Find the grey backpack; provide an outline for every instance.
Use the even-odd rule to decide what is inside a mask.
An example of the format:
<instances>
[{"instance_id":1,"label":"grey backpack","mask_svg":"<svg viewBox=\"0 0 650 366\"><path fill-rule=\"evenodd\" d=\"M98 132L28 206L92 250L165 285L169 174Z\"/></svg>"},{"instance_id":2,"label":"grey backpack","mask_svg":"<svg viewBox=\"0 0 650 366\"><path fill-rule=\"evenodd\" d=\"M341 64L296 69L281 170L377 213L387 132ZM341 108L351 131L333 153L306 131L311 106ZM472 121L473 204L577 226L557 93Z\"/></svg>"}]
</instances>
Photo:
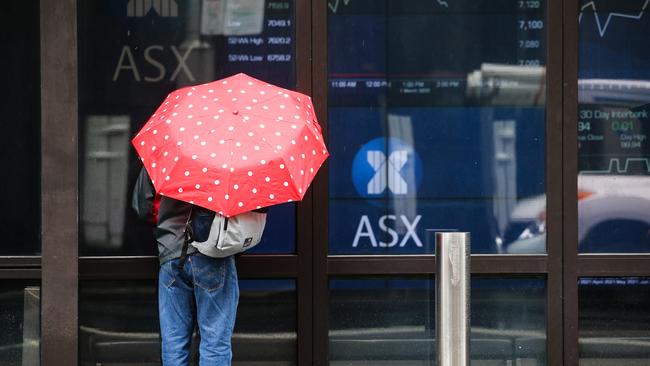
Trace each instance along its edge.
<instances>
[{"instance_id":1,"label":"grey backpack","mask_svg":"<svg viewBox=\"0 0 650 366\"><path fill-rule=\"evenodd\" d=\"M267 215L266 210L257 210L243 213L229 218L216 213L211 225L208 238L204 241L191 241L190 244L196 248L199 252L207 256L219 258L227 257L247 250L255 246L260 242L265 226Z\"/></svg>"}]
</instances>

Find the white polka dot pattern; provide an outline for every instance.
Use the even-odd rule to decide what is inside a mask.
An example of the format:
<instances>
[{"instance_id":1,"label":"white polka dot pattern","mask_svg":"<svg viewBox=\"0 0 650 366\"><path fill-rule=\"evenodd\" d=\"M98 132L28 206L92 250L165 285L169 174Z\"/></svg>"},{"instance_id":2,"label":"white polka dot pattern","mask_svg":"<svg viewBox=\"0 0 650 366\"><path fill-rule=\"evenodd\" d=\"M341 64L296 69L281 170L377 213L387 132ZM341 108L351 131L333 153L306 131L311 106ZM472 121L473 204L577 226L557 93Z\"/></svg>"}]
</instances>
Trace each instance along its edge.
<instances>
[{"instance_id":1,"label":"white polka dot pattern","mask_svg":"<svg viewBox=\"0 0 650 366\"><path fill-rule=\"evenodd\" d=\"M157 192L163 195L199 205L228 216L271 205L301 200L319 168L328 156L310 97L296 92L271 85L243 74L236 75L210 83L179 89L170 94L134 138L132 142L149 173Z\"/></svg>"}]
</instances>

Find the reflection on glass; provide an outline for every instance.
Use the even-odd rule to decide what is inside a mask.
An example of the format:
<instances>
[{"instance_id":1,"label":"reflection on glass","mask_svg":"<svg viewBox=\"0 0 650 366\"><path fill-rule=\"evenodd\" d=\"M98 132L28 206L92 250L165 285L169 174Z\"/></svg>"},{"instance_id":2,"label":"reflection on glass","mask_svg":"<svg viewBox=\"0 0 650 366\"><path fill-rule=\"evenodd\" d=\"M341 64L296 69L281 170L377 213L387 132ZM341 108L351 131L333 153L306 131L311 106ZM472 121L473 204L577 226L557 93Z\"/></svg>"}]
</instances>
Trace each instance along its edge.
<instances>
[{"instance_id":1,"label":"reflection on glass","mask_svg":"<svg viewBox=\"0 0 650 366\"><path fill-rule=\"evenodd\" d=\"M297 330L296 317L297 309L295 280L244 280L239 282L241 294L235 330L233 337L233 366L265 365L272 366L292 366L297 365Z\"/></svg>"},{"instance_id":2,"label":"reflection on glass","mask_svg":"<svg viewBox=\"0 0 650 366\"><path fill-rule=\"evenodd\" d=\"M79 343L81 365L92 366L103 364L117 364L145 366L160 365L160 343L156 283L152 281L88 281L82 283L80 288ZM240 285L240 298L235 329L232 340L233 350L233 366L251 365L261 361L270 366L288 366L296 364L296 305L295 284L294 280L241 280ZM192 365L198 365L198 342L199 334L195 334L191 349Z\"/></svg>"},{"instance_id":3,"label":"reflection on glass","mask_svg":"<svg viewBox=\"0 0 650 366\"><path fill-rule=\"evenodd\" d=\"M433 280L406 278L375 278L371 279L336 279L330 281L329 325L329 365L395 365L412 366L434 363L436 359L435 328L435 285ZM520 279L474 278L472 282L471 304L472 308L471 351L472 365L492 365L519 364L533 366L546 364L546 321L545 280L536 278Z\"/></svg>"},{"instance_id":4,"label":"reflection on glass","mask_svg":"<svg viewBox=\"0 0 650 366\"><path fill-rule=\"evenodd\" d=\"M650 306L650 278L629 277L625 278L582 278L579 282L579 328L580 366L590 366L649 365L650 361L650 318L648 310Z\"/></svg>"},{"instance_id":5,"label":"reflection on glass","mask_svg":"<svg viewBox=\"0 0 650 366\"><path fill-rule=\"evenodd\" d=\"M180 87L208 82L240 72L288 88L295 87L294 4L292 0L275 1L265 0L180 1L176 0L148 1L142 0L84 1L79 2L79 84L80 176L81 186L80 209L80 247L82 255L156 255L150 225L139 221L130 208L131 190L141 166L129 141L170 92ZM293 252L295 248L295 205L289 204L271 208L264 238L256 250L266 252Z\"/></svg>"},{"instance_id":6,"label":"reflection on glass","mask_svg":"<svg viewBox=\"0 0 650 366\"><path fill-rule=\"evenodd\" d=\"M578 145L579 163L578 187L579 229L579 251L585 253L621 253L650 252L650 191L647 187L650 183L650 152L647 139L650 126L650 54L645 46L650 28L648 1L644 0L619 1L605 0L583 1L581 5L579 19L580 36Z\"/></svg>"},{"instance_id":7,"label":"reflection on glass","mask_svg":"<svg viewBox=\"0 0 650 366\"><path fill-rule=\"evenodd\" d=\"M545 82L545 1L495 1L363 0L341 1L328 0L328 113L330 164L329 186L330 208L330 254L387 254L432 253L434 249L424 237L425 229L455 229L472 232L473 253L545 253L545 174L544 170Z\"/></svg>"},{"instance_id":8,"label":"reflection on glass","mask_svg":"<svg viewBox=\"0 0 650 366\"><path fill-rule=\"evenodd\" d=\"M3 71L2 86L5 91L2 98L2 126L3 140L0 144L0 167L2 167L2 178L0 182L0 208L0 235L3 239L0 245L0 255L40 255L41 214L40 209L41 144L40 127L41 120L40 101L41 94L40 63L40 28L39 1L35 0L4 2L0 17L0 31L4 52L0 62Z\"/></svg>"},{"instance_id":9,"label":"reflection on glass","mask_svg":"<svg viewBox=\"0 0 650 366\"><path fill-rule=\"evenodd\" d=\"M40 287L4 281L0 285L0 330L0 365L19 365L23 366L40 365Z\"/></svg>"}]
</instances>

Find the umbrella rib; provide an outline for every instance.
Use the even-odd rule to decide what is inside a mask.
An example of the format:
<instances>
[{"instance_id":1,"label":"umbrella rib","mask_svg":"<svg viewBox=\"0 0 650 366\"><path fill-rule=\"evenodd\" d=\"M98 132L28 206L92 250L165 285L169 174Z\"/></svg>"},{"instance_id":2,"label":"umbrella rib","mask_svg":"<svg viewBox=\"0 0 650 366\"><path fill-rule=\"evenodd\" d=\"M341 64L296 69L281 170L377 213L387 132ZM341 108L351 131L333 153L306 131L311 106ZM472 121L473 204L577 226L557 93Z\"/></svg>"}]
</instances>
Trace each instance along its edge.
<instances>
[{"instance_id":1,"label":"umbrella rib","mask_svg":"<svg viewBox=\"0 0 650 366\"><path fill-rule=\"evenodd\" d=\"M264 99L260 98L257 98L258 100L256 104L260 104L268 101L274 97L278 95L272 94L268 96L263 97L265 98ZM238 100L236 104L239 110L241 106L245 107L242 102ZM254 78L251 78L255 80L256 80L263 85L266 86L268 83L265 82ZM274 85L273 86L274 88L281 89L286 91L286 89L278 87ZM244 81L239 79L237 80L240 84L238 86L242 87L241 86L241 83Z\"/></svg>"},{"instance_id":2,"label":"umbrella rib","mask_svg":"<svg viewBox=\"0 0 650 366\"><path fill-rule=\"evenodd\" d=\"M169 169L169 173L167 175L171 177L173 176L173 173L178 166L179 166L178 162L174 162L176 163ZM177 145L175 148L175 156L179 156L179 149ZM162 183L160 189L162 190ZM171 180L170 183L172 182ZM158 193L160 193L159 191ZM164 185L164 182L163 183Z\"/></svg>"},{"instance_id":3,"label":"umbrella rib","mask_svg":"<svg viewBox=\"0 0 650 366\"><path fill-rule=\"evenodd\" d=\"M231 190L230 192L231 184L231 180L232 174L226 173L228 174L225 174L226 181L225 192L226 195L230 196ZM230 201L230 197L229 198L229 199L224 202L225 207L224 208L224 213L232 211L230 209L231 206ZM228 154L228 166L229 168L233 168L232 164L233 160L233 155ZM232 144L232 139L227 139L229 140L224 140L227 141L231 146Z\"/></svg>"}]
</instances>

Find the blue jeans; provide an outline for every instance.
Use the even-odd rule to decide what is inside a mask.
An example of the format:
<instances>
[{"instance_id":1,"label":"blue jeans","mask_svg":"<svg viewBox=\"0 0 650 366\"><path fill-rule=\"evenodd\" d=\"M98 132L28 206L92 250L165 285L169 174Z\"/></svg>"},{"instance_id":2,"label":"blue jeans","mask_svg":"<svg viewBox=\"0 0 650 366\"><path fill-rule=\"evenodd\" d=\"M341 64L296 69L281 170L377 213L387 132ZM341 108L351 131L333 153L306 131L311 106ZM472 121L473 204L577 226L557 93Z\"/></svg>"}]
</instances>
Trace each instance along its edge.
<instances>
[{"instance_id":1,"label":"blue jeans","mask_svg":"<svg viewBox=\"0 0 650 366\"><path fill-rule=\"evenodd\" d=\"M162 344L162 366L189 366L190 346L195 324L197 324L200 337L199 366L231 366L231 339L236 315L239 293L235 263L233 256L221 259L209 257L199 253L195 253L188 256L182 269L178 267L179 259L173 259L162 264L159 273L159 313Z\"/></svg>"}]
</instances>

